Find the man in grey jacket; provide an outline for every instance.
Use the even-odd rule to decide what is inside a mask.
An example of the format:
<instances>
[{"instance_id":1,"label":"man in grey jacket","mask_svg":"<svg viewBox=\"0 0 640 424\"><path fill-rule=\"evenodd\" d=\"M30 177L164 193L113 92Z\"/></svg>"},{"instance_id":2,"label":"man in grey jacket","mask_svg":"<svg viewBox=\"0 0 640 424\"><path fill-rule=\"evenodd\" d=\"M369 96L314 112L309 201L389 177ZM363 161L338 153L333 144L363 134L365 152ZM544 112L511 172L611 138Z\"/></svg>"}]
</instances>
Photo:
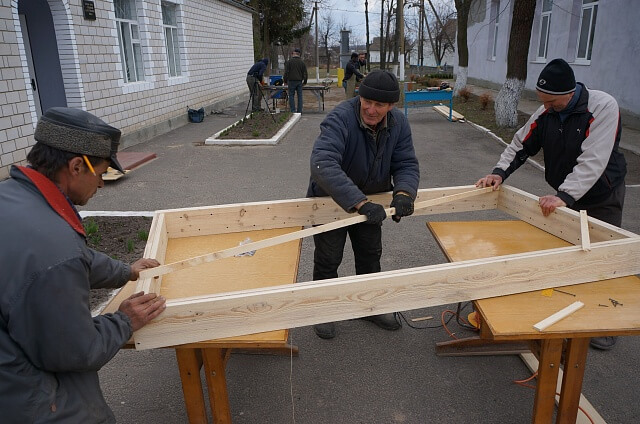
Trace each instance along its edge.
<instances>
[{"instance_id":1,"label":"man in grey jacket","mask_svg":"<svg viewBox=\"0 0 640 424\"><path fill-rule=\"evenodd\" d=\"M506 147L492 173L478 180L475 184L480 187L492 186L496 189L531 156L537 155L541 148L544 152L545 179L556 192L539 198L539 205L544 216L551 214L556 208L565 206L577 211L586 210L588 215L616 226L621 226L625 192L626 161L619 147L621 129L619 108L615 99L605 92L587 89L583 83L576 83L573 71L567 62L562 59L554 59L547 64L541 72L536 85L538 98L543 104L514 136L511 144ZM591 346L600 349L610 349L617 342L615 337L592 338Z\"/></svg>"},{"instance_id":2,"label":"man in grey jacket","mask_svg":"<svg viewBox=\"0 0 640 424\"><path fill-rule=\"evenodd\" d=\"M375 273L381 271L380 260L382 252L381 226L386 214L384 206L368 200L367 195L382 192L393 191L392 205L396 210L393 220L399 222L401 217L412 215L419 182L419 166L413 145L411 131L407 120L402 112L394 107L399 98L399 85L394 75L388 71L374 70L366 76L360 87L360 95L338 105L321 123L321 133L315 142L310 161L311 176L307 196L311 197L328 195L347 212L356 212L367 217L367 222L319 234L313 237L315 245L313 279L318 280L338 277L337 271L342 259L347 233L350 238L355 258L356 274ZM382 314L366 318L385 330L397 330L402 326L395 314ZM336 337L335 323L326 323L313 326L318 337L328 339Z\"/></svg>"},{"instance_id":3,"label":"man in grey jacket","mask_svg":"<svg viewBox=\"0 0 640 424\"><path fill-rule=\"evenodd\" d=\"M99 385L98 370L109 361L136 331L161 313L165 307L165 300L153 294L137 293L126 299L115 313L92 317L89 305L89 291L93 288L120 287L130 280L136 280L141 270L157 266L158 261L143 258L130 266L89 248L86 243L84 228L74 205L84 205L104 183L101 176L110 165L122 172L115 156L121 132L87 112L68 108L51 108L39 119L35 134L36 144L27 156L30 167L12 166L9 179L0 183L0 339L0 409L3 423L61 422L68 423L111 423L116 421L104 399Z\"/></svg>"},{"instance_id":4,"label":"man in grey jacket","mask_svg":"<svg viewBox=\"0 0 640 424\"><path fill-rule=\"evenodd\" d=\"M303 85L307 85L308 75L307 68L300 56L301 52L297 47L293 52L292 58L285 64L285 72L283 78L285 84L288 84L288 90L290 110L292 112L302 113L303 107ZM296 93L298 99L297 110L295 106L294 100Z\"/></svg>"}]
</instances>

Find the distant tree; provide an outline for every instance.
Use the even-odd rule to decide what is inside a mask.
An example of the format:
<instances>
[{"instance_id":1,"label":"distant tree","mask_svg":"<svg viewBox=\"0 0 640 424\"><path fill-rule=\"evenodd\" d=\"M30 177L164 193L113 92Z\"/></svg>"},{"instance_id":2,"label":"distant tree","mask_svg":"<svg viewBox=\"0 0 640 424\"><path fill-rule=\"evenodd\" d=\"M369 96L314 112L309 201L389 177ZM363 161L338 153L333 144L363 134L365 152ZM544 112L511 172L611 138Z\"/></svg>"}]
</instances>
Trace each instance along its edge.
<instances>
[{"instance_id":1,"label":"distant tree","mask_svg":"<svg viewBox=\"0 0 640 424\"><path fill-rule=\"evenodd\" d=\"M536 4L536 0L515 0L513 7L513 14L509 42L506 79L496 98L494 105L497 125L503 127L516 127L518 123L517 106L526 81L527 73L527 62L532 26Z\"/></svg>"},{"instance_id":2,"label":"distant tree","mask_svg":"<svg viewBox=\"0 0 640 424\"><path fill-rule=\"evenodd\" d=\"M263 57L273 57L272 44L282 45L286 45L308 32L310 27L301 25L304 18L303 0L250 0L250 6L257 10L259 16L257 24L254 16L254 54L256 60Z\"/></svg>"},{"instance_id":3,"label":"distant tree","mask_svg":"<svg viewBox=\"0 0 640 424\"><path fill-rule=\"evenodd\" d=\"M449 4L439 4L437 10L432 4L432 10L435 18L426 24L427 30L430 39L434 58L436 62L436 66L441 66L442 60L448 51L455 52L455 46L453 40L455 36L457 22L456 21L456 13Z\"/></svg>"},{"instance_id":4,"label":"distant tree","mask_svg":"<svg viewBox=\"0 0 640 424\"><path fill-rule=\"evenodd\" d=\"M319 35L320 41L320 45L325 49L327 75L329 75L331 62L332 52L331 46L334 40L336 27L330 12L321 16L320 21Z\"/></svg>"},{"instance_id":5,"label":"distant tree","mask_svg":"<svg viewBox=\"0 0 640 424\"><path fill-rule=\"evenodd\" d=\"M469 12L473 0L455 0L455 4L457 15L457 39L458 61L458 65L455 85L454 88L454 95L457 95L460 90L466 86L468 74L468 50L467 35Z\"/></svg>"},{"instance_id":6,"label":"distant tree","mask_svg":"<svg viewBox=\"0 0 640 424\"><path fill-rule=\"evenodd\" d=\"M385 45L384 25L385 9L384 4L384 0L381 0L381 5L380 28L380 68L385 70L386 63L386 59L385 61L386 56Z\"/></svg>"}]
</instances>

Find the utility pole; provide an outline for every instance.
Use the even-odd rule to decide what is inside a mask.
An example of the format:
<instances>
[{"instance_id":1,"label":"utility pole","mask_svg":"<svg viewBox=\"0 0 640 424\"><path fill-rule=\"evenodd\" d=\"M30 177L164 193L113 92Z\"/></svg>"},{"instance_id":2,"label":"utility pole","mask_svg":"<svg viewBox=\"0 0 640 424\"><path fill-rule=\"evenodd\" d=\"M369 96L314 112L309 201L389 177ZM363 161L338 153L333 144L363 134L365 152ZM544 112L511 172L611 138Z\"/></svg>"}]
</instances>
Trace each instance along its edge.
<instances>
[{"instance_id":1,"label":"utility pole","mask_svg":"<svg viewBox=\"0 0 640 424\"><path fill-rule=\"evenodd\" d=\"M418 52L419 58L420 74L422 73L422 69L424 65L424 53L423 49L424 39L424 0L421 0L419 14L420 18L419 33L419 48Z\"/></svg>"},{"instance_id":2,"label":"utility pole","mask_svg":"<svg viewBox=\"0 0 640 424\"><path fill-rule=\"evenodd\" d=\"M315 15L315 60L316 82L318 83L320 82L319 71L319 62L318 39L318 8L317 1L315 1L314 11Z\"/></svg>"},{"instance_id":3,"label":"utility pole","mask_svg":"<svg viewBox=\"0 0 640 424\"><path fill-rule=\"evenodd\" d=\"M404 0L397 0L397 19L400 21L398 39L399 45L399 79L402 83L405 77L405 57L404 34L404 15L403 11L404 5Z\"/></svg>"}]
</instances>

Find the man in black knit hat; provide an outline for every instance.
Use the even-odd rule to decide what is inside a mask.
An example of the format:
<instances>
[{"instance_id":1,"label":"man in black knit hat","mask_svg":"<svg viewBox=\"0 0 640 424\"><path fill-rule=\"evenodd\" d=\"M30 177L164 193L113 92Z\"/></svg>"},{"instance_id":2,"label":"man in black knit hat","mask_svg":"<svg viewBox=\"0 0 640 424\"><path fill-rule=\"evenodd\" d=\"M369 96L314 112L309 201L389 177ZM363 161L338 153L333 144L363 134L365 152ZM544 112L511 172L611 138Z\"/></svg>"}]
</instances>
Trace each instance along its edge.
<instances>
[{"instance_id":1,"label":"man in black knit hat","mask_svg":"<svg viewBox=\"0 0 640 424\"><path fill-rule=\"evenodd\" d=\"M380 258L382 253L381 226L386 214L383 205L368 201L367 195L393 190L393 199L390 206L397 208L392 220L399 222L401 217L412 215L419 182L419 168L413 145L410 127L403 113L394 107L400 94L398 82L392 73L375 69L365 77L360 86L359 95L338 105L322 122L320 135L315 142L310 161L311 176L307 197L329 196L346 211L352 213L356 212L367 217L367 222L319 234L314 236L315 245L313 279L318 280L338 277L337 270L342 260L345 241L348 233L354 251L356 274L374 273L381 271ZM395 313L365 317L385 330L397 330L402 326ZM329 339L336 336L336 323L326 323L313 326L318 337Z\"/></svg>"},{"instance_id":2,"label":"man in black knit hat","mask_svg":"<svg viewBox=\"0 0 640 424\"><path fill-rule=\"evenodd\" d=\"M621 226L625 192L626 161L619 149L621 126L618 104L612 96L601 91L587 89L583 83L576 83L573 71L567 62L562 59L554 59L546 65L540 74L536 86L538 98L543 104L514 136L510 145L505 149L491 174L479 179L475 185L481 187L492 186L496 189L512 173L526 161L528 157L536 155L542 148L544 152L545 179L556 192L539 198L539 205L544 216L551 214L556 208L565 206L577 211L586 210L588 215L616 226ZM601 349L609 349L617 342L615 337L592 338L591 346Z\"/></svg>"}]
</instances>

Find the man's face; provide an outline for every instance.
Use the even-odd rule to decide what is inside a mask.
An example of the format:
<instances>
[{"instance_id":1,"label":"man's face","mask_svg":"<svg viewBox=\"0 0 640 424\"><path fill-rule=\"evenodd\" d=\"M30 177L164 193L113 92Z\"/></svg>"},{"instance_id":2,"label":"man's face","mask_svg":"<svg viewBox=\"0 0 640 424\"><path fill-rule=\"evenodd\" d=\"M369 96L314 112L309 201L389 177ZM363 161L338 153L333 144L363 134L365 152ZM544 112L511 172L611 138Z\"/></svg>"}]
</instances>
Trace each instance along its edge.
<instances>
[{"instance_id":1,"label":"man's face","mask_svg":"<svg viewBox=\"0 0 640 424\"><path fill-rule=\"evenodd\" d=\"M565 109L571 100L575 92L570 93L561 95L554 95L537 91L537 95L539 100L543 103L546 109L553 108L554 111L559 112Z\"/></svg>"},{"instance_id":2,"label":"man's face","mask_svg":"<svg viewBox=\"0 0 640 424\"><path fill-rule=\"evenodd\" d=\"M375 126L382 121L388 112L394 107L394 103L384 103L371 100L360 97L360 101L361 117L364 123L372 127Z\"/></svg>"},{"instance_id":3,"label":"man's face","mask_svg":"<svg viewBox=\"0 0 640 424\"><path fill-rule=\"evenodd\" d=\"M360 54L358 58L358 59L360 62L364 62L365 60L365 54Z\"/></svg>"},{"instance_id":4,"label":"man's face","mask_svg":"<svg viewBox=\"0 0 640 424\"><path fill-rule=\"evenodd\" d=\"M82 162L81 170L73 179L69 187L67 194L68 196L74 204L82 206L87 204L90 198L94 196L98 188L102 188L104 186L104 182L102 179L102 174L106 172L109 166L109 162L106 160L102 160L93 166L96 174L95 177L86 164L87 163Z\"/></svg>"}]
</instances>

